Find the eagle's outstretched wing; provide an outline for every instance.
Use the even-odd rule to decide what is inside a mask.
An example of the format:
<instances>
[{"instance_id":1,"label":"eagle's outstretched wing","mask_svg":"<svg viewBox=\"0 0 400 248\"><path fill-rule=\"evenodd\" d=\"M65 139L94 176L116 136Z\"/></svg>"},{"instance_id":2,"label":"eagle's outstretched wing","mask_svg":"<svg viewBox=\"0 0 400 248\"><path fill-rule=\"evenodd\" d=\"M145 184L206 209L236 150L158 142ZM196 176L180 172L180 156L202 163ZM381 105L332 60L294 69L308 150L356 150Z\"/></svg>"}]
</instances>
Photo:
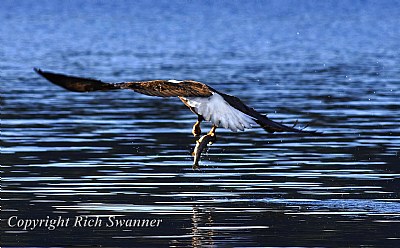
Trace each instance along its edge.
<instances>
[{"instance_id":1,"label":"eagle's outstretched wing","mask_svg":"<svg viewBox=\"0 0 400 248\"><path fill-rule=\"evenodd\" d=\"M55 73L44 71L34 67L34 71L49 81L68 90L76 92L102 91L108 90L119 89L115 84L111 84L103 82L99 80L94 79L71 76Z\"/></svg>"},{"instance_id":2,"label":"eagle's outstretched wing","mask_svg":"<svg viewBox=\"0 0 400 248\"><path fill-rule=\"evenodd\" d=\"M313 130L312 131L304 130L307 126L306 126L301 129L295 128L297 122L291 127L274 121L270 119L265 115L261 114L254 109L249 107L242 102L239 98L233 96L218 92L224 99L230 105L236 109L249 116L255 118L255 122L261 126L265 130L270 133L279 132L287 132L308 133L315 134L318 132Z\"/></svg>"},{"instance_id":3,"label":"eagle's outstretched wing","mask_svg":"<svg viewBox=\"0 0 400 248\"><path fill-rule=\"evenodd\" d=\"M95 79L78 77L44 71L34 68L37 73L53 83L71 91L78 92L103 91L122 89L130 89L136 92L150 96L169 97L187 96L188 97L209 97L212 93L208 86L200 82L189 80L182 81L170 80L157 80L133 82L111 83L103 82Z\"/></svg>"}]
</instances>

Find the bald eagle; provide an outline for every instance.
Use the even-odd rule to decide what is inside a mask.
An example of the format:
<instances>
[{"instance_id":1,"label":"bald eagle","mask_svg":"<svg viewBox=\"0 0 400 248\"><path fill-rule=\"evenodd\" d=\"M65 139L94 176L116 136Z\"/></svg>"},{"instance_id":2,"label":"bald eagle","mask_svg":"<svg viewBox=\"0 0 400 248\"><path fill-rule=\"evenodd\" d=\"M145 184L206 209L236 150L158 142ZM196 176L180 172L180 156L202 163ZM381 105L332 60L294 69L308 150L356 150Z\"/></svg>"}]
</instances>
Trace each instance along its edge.
<instances>
[{"instance_id":1,"label":"bald eagle","mask_svg":"<svg viewBox=\"0 0 400 248\"><path fill-rule=\"evenodd\" d=\"M317 131L311 131L295 128L297 121L293 126L289 126L273 121L266 116L247 106L237 97L222 93L203 83L191 80L160 80L140 81L113 83L107 83L95 79L72 76L40 70L41 69L33 68L37 73L49 81L68 90L78 92L105 91L123 89L128 89L145 95L161 97L178 97L198 118L193 127L192 132L194 136L199 136L201 133L200 123L204 120L212 123L212 127L211 131L215 136L215 131L217 127L222 127L230 130L234 132L243 131L252 127L258 125L269 133L280 132L313 133Z\"/></svg>"}]
</instances>

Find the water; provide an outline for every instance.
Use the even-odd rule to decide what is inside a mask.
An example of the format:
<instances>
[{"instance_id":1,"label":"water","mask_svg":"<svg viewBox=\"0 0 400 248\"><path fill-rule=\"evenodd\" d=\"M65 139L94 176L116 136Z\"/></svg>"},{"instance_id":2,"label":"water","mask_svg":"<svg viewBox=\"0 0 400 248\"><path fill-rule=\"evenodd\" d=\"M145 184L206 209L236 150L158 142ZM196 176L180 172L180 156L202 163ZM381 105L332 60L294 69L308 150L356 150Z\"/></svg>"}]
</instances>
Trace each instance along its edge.
<instances>
[{"instance_id":1,"label":"water","mask_svg":"<svg viewBox=\"0 0 400 248\"><path fill-rule=\"evenodd\" d=\"M398 1L301 1L235 2L105 1L0 1L0 54L2 121L1 133L2 179L2 246L61 246L80 245L172 247L331 246L397 246L400 241L399 163L400 137L399 93L400 89L400 31L400 6ZM193 171L191 153L195 141L190 132L196 118L178 99L151 98L126 91L80 94L65 91L47 82L32 71L33 67L116 82L147 79L193 79L207 83L221 91L235 95L274 120L292 123L297 119L302 123L312 122L310 128L324 132L322 136L299 136L295 134L268 134L257 128L241 134L217 129L217 141L202 158L200 171ZM121 228L91 227L24 230L6 225L11 215L23 219L67 217L81 216L162 219L161 226L154 228Z\"/></svg>"}]
</instances>

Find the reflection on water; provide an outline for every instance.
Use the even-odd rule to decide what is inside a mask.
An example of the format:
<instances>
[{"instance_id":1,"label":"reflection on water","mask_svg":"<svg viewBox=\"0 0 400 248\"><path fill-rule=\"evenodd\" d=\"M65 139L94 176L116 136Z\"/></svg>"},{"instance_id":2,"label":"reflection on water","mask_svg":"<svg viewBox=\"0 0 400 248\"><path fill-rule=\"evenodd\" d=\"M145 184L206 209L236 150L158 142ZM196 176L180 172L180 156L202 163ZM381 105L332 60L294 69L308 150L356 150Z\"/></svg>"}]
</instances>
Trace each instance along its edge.
<instances>
[{"instance_id":1,"label":"reflection on water","mask_svg":"<svg viewBox=\"0 0 400 248\"><path fill-rule=\"evenodd\" d=\"M125 228L117 229L96 228L25 231L9 227L2 221L2 241L8 246L47 245L59 246L78 245L203 247L288 246L394 246L400 240L399 155L400 145L399 84L397 15L391 5L366 3L357 7L327 4L319 7L314 4L295 7L289 4L281 5L273 1L256 6L236 3L222 6L210 6L195 2L191 5L165 4L150 7L147 2L127 3L55 3L51 1L38 5L28 1L17 7L6 1L0 11L4 31L11 39L0 39L4 44L0 57L12 58L0 63L2 74L1 90L2 118L2 220L14 215L30 218L44 218L48 216L120 216L128 218L162 218L162 225L156 229ZM67 92L37 77L31 70L32 66L113 81L156 78L196 79L208 83L219 90L239 96L255 109L268 113L270 118L290 124L298 118L300 123L312 122L311 127L322 131L324 135L268 134L259 129L236 133L218 129L216 141L202 157L201 171L193 171L191 154L195 139L190 132L196 118L178 99L157 99L125 91L82 94ZM135 21L128 21L130 16L138 16Z\"/></svg>"}]
</instances>

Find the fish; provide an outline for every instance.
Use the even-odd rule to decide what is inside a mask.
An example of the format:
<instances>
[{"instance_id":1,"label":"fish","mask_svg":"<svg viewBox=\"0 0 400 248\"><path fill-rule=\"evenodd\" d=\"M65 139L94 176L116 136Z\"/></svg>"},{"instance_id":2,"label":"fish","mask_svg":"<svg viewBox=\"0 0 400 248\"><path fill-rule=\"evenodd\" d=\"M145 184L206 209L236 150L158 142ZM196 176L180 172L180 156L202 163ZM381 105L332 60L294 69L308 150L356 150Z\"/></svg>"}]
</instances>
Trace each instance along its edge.
<instances>
[{"instance_id":1,"label":"fish","mask_svg":"<svg viewBox=\"0 0 400 248\"><path fill-rule=\"evenodd\" d=\"M216 140L216 136L214 132L209 132L209 133L201 137L200 139L196 141L196 145L192 154L193 157L194 155L194 160L193 167L192 165L193 170L198 170L199 168L200 157L202 152L207 146L207 144L211 144L215 142Z\"/></svg>"}]
</instances>

